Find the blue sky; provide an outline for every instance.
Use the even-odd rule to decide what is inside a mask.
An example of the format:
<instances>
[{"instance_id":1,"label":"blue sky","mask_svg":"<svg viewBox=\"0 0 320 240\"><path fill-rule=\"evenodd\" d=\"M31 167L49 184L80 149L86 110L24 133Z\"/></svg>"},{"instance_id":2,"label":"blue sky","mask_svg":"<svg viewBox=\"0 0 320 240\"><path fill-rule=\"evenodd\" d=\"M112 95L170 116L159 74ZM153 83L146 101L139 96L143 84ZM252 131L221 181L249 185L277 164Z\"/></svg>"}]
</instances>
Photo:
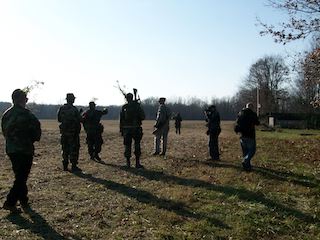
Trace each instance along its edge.
<instances>
[{"instance_id":1,"label":"blue sky","mask_svg":"<svg viewBox=\"0 0 320 240\"><path fill-rule=\"evenodd\" d=\"M283 17L281 13L265 6L265 0L99 0L0 0L0 77L2 84L0 91L0 101L10 101L10 95L15 88L22 88L31 84L33 80L42 81L46 84L31 93L31 100L40 103L63 104L66 92L73 92L76 96L76 104L83 105L96 98L98 105L123 104L123 98L114 86L118 80L130 90L134 87L138 88L142 99L152 96L162 96L172 99L178 97L187 98L195 96L209 101L213 96L218 98L232 96L237 90L241 81L246 75L251 64L261 57L272 54L280 54L285 56L307 47L309 43L301 41L284 46L276 43L269 37L261 37L256 22L257 17L269 23L279 22Z\"/></svg>"}]
</instances>

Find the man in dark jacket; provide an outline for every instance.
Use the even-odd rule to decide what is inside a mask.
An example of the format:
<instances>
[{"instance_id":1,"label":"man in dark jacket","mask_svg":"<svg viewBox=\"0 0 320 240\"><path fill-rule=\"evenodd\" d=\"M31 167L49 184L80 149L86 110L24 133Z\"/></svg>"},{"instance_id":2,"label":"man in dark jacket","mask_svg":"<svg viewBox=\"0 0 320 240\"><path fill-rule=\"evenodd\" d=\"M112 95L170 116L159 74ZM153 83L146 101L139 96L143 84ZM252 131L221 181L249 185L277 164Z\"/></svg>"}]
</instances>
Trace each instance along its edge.
<instances>
[{"instance_id":1,"label":"man in dark jacket","mask_svg":"<svg viewBox=\"0 0 320 240\"><path fill-rule=\"evenodd\" d=\"M174 116L175 124L176 134L179 134L180 136L181 132L181 126L182 118L179 112L175 115L177 116Z\"/></svg>"},{"instance_id":2,"label":"man in dark jacket","mask_svg":"<svg viewBox=\"0 0 320 240\"><path fill-rule=\"evenodd\" d=\"M245 108L240 111L237 118L235 128L235 132L241 134L240 138L240 142L243 154L243 161L242 163L244 170L249 171L252 169L251 162L251 160L255 154L256 150L256 141L255 126L260 124L257 114L253 111L253 105L252 103L248 103Z\"/></svg>"},{"instance_id":3,"label":"man in dark jacket","mask_svg":"<svg viewBox=\"0 0 320 240\"><path fill-rule=\"evenodd\" d=\"M89 110L85 111L82 115L82 119L83 125L87 135L86 142L88 146L88 150L91 160L97 159L95 160L101 161L99 154L101 151L101 147L103 143L102 134L104 129L102 124L100 122L102 116L108 113L108 109L101 110L97 110L94 102L90 102L89 105Z\"/></svg>"},{"instance_id":4,"label":"man in dark jacket","mask_svg":"<svg viewBox=\"0 0 320 240\"><path fill-rule=\"evenodd\" d=\"M219 113L216 109L216 105L211 105L205 112L208 130L207 131L207 135L209 135L209 150L210 156L212 160L220 160L219 155L219 149L218 138L221 131L220 122L220 117Z\"/></svg>"},{"instance_id":5,"label":"man in dark jacket","mask_svg":"<svg viewBox=\"0 0 320 240\"><path fill-rule=\"evenodd\" d=\"M143 134L142 127L141 128L142 122L145 118L145 114L139 102L133 100L133 94L129 93L126 96L127 104L123 105L121 110L120 117L120 131L124 139L125 150L124 154L127 163L127 167L131 166L130 160L131 156L131 152L132 140L134 140L134 146L135 150L134 152L136 159L136 163L135 168L143 168L140 162L141 150L140 142L142 138Z\"/></svg>"},{"instance_id":6,"label":"man in dark jacket","mask_svg":"<svg viewBox=\"0 0 320 240\"><path fill-rule=\"evenodd\" d=\"M28 99L26 93L20 89L16 89L12 94L13 106L6 110L2 117L1 125L3 134L6 141L6 152L10 159L12 164L12 168L15 176L15 180L13 186L10 191L4 204L3 208L12 212L16 213L20 211L16 206L17 202L19 201L22 208L28 208L29 205L28 200L28 189L26 184L32 165L34 153L34 142L40 140L41 134L41 129L39 120L26 108L26 103Z\"/></svg>"}]
</instances>

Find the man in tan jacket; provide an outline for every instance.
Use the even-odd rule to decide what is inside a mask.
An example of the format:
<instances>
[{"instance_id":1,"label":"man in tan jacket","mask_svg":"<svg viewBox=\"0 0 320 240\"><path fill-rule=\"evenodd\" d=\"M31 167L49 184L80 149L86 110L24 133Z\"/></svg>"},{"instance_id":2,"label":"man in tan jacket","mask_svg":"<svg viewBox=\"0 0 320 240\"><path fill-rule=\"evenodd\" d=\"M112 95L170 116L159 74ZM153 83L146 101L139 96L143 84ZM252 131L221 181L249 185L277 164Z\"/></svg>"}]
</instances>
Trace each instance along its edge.
<instances>
[{"instance_id":1,"label":"man in tan jacket","mask_svg":"<svg viewBox=\"0 0 320 240\"><path fill-rule=\"evenodd\" d=\"M159 155L165 156L167 148L167 140L169 129L169 123L171 115L171 111L165 104L166 98L162 97L159 100L159 106L157 114L156 121L155 126L154 124L155 129L153 132L154 136L155 134L154 141L154 151L153 155ZM160 142L162 138L162 151L160 154Z\"/></svg>"}]
</instances>

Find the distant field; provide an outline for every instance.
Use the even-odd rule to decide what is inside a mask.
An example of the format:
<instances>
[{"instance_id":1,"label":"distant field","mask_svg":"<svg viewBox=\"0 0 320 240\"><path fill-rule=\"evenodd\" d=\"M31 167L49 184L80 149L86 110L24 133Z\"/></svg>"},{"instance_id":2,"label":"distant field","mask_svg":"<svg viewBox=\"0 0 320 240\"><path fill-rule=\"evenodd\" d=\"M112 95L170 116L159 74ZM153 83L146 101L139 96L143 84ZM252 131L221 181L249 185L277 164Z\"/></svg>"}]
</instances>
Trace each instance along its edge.
<instances>
[{"instance_id":1,"label":"distant field","mask_svg":"<svg viewBox=\"0 0 320 240\"><path fill-rule=\"evenodd\" d=\"M320 239L320 131L286 130L271 132L257 131L257 154L253 160L254 170L248 174L240 168L241 154L238 136L233 133L233 122L223 122L220 140L221 162L209 162L205 123L200 121L182 121L182 135L176 135L171 126L167 159L150 155L153 149L152 121L145 121L142 145L142 163L146 169L140 170L123 168L124 160L122 139L119 134L118 121L104 121L105 131L103 137L105 141L101 155L104 164L90 161L85 144L85 135L82 129L79 166L84 172L76 174L62 171L61 154L57 121L42 121L43 135L40 143L36 144L36 155L28 184L32 211L17 216L9 215L7 211L0 209L0 239L155 239L229 239ZM12 184L13 178L10 163L4 153L4 139L0 136L0 190L1 206ZM301 136L302 132L314 135Z\"/></svg>"}]
</instances>

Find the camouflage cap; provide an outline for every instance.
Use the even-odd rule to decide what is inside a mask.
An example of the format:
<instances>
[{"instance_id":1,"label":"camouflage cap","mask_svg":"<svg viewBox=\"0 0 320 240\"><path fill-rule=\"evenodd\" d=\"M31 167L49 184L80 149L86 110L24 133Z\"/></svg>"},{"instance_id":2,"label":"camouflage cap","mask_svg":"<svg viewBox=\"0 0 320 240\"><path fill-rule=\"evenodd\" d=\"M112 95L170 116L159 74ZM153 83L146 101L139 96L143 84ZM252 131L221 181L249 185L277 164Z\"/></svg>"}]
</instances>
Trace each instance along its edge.
<instances>
[{"instance_id":1,"label":"camouflage cap","mask_svg":"<svg viewBox=\"0 0 320 240\"><path fill-rule=\"evenodd\" d=\"M66 99L75 99L75 97L73 93L67 93L66 95Z\"/></svg>"},{"instance_id":2,"label":"camouflage cap","mask_svg":"<svg viewBox=\"0 0 320 240\"><path fill-rule=\"evenodd\" d=\"M133 94L131 93L127 93L126 96L126 100L128 101L132 101L133 99Z\"/></svg>"},{"instance_id":3,"label":"camouflage cap","mask_svg":"<svg viewBox=\"0 0 320 240\"><path fill-rule=\"evenodd\" d=\"M166 98L164 97L160 97L159 100L159 102L165 102L166 100Z\"/></svg>"}]
</instances>

